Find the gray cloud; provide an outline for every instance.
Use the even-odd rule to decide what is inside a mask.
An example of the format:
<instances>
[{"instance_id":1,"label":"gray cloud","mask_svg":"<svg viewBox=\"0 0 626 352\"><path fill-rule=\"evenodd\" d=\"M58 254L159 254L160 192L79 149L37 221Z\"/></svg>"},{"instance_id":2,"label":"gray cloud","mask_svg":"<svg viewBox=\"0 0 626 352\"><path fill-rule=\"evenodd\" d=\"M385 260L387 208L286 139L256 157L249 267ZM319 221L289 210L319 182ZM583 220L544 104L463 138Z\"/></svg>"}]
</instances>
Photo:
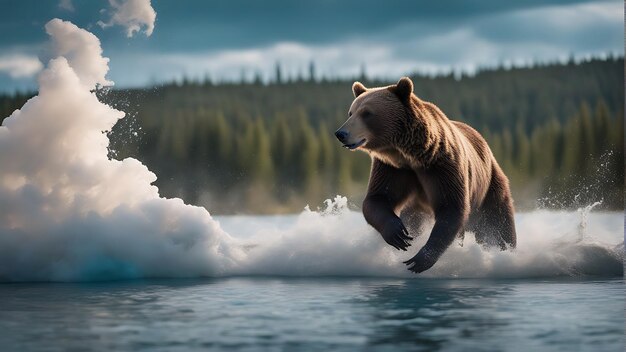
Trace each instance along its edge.
<instances>
[{"instance_id":1,"label":"gray cloud","mask_svg":"<svg viewBox=\"0 0 626 352\"><path fill-rule=\"evenodd\" d=\"M0 72L4 72L12 78L18 78L31 77L42 69L43 66L37 57L25 55L5 55L0 57Z\"/></svg>"},{"instance_id":2,"label":"gray cloud","mask_svg":"<svg viewBox=\"0 0 626 352\"><path fill-rule=\"evenodd\" d=\"M75 11L74 4L73 6L72 0L60 0L58 6L63 9L71 12Z\"/></svg>"},{"instance_id":3,"label":"gray cloud","mask_svg":"<svg viewBox=\"0 0 626 352\"><path fill-rule=\"evenodd\" d=\"M310 60L316 61L320 75L356 76L364 64L369 75L393 79L400 75L413 71L432 73L460 70L471 72L481 66L489 66L507 62L516 63L561 59L573 54L584 55L611 52L622 53L621 32L621 4L613 2L597 2L543 7L501 12L447 21L445 25L428 20L397 24L372 35L353 37L322 43L309 43L293 41L274 42L268 45L217 50L144 53L119 53L112 70L114 78L122 85L148 83L149 78L154 81L180 78L184 75L199 78L209 72L213 78L239 79L243 72L250 78L257 70L267 77L273 73L275 63L279 61L289 76L304 71ZM150 72L141 78L141 72Z\"/></svg>"},{"instance_id":4,"label":"gray cloud","mask_svg":"<svg viewBox=\"0 0 626 352\"><path fill-rule=\"evenodd\" d=\"M159 15L159 30L148 39L140 37L133 40L132 45L117 31L105 31L93 25L104 16L85 6L92 3L75 3L77 22L86 22L100 39L106 55L112 59L110 76L121 86L136 86L186 76L203 77L208 73L215 78L238 79L244 72L248 77L258 70L269 76L278 60L290 75L304 70L311 59L317 63L319 72L328 75L354 75L365 65L369 74L393 78L408 71L436 72L460 69L472 71L477 67L506 62L527 62L533 60L552 60L574 55L602 54L608 52L623 53L623 3L616 1L487 1L446 3L405 1L379 2L364 0L357 6L355 1L298 3L277 1L253 2L238 0L226 2L209 2L194 0L185 3L165 1L152 4ZM0 55L20 52L15 45L36 47L32 31L43 34L39 26L29 25L29 30L12 38L0 38ZM0 90L11 90L10 77L0 74ZM11 26L0 21L0 30L15 31ZM35 17L48 17L53 8L42 14L35 12ZM22 14L21 5L11 10Z\"/></svg>"}]
</instances>

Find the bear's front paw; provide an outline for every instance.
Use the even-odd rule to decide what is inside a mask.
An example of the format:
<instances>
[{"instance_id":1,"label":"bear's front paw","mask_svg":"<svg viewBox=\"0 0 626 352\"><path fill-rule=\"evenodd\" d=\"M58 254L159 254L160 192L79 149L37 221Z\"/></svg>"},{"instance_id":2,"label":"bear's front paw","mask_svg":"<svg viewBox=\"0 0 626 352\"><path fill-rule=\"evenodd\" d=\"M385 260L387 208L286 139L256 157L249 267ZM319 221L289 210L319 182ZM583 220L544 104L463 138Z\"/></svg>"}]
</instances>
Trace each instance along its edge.
<instances>
[{"instance_id":1,"label":"bear's front paw","mask_svg":"<svg viewBox=\"0 0 626 352\"><path fill-rule=\"evenodd\" d=\"M437 260L436 256L433 255L427 252L422 250L423 251L418 252L415 256L408 260L403 262L410 267L407 269L415 273L420 273L425 271L431 268L435 264Z\"/></svg>"},{"instance_id":2,"label":"bear's front paw","mask_svg":"<svg viewBox=\"0 0 626 352\"><path fill-rule=\"evenodd\" d=\"M411 245L410 242L413 238L409 234L402 222L399 218L397 218L387 221L381 234L384 240L389 244L395 248L400 250L404 250Z\"/></svg>"}]
</instances>

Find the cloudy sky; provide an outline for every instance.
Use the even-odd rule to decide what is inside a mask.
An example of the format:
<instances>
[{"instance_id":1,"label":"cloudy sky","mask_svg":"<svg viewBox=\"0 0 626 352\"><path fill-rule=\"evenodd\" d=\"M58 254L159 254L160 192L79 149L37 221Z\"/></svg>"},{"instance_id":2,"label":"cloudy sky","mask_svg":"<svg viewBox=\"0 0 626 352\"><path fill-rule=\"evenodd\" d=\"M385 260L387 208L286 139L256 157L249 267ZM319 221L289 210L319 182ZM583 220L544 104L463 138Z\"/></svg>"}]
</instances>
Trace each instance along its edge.
<instances>
[{"instance_id":1,"label":"cloudy sky","mask_svg":"<svg viewBox=\"0 0 626 352\"><path fill-rule=\"evenodd\" d=\"M440 72L452 69L469 71L503 62L519 63L612 53L624 55L623 1L530 0L518 1L484 0L474 1L350 0L289 1L273 0L255 1L151 0L157 14L155 26L151 36L139 34L129 38L125 27L97 25L111 22L111 10L108 0L0 0L0 91L22 90L34 87L35 77L46 57L47 36L43 27L48 20L57 17L92 31L101 40L105 55L111 59L109 77L120 87L139 86L182 77L200 78L208 74L215 79L238 79L243 75L251 78L257 71L269 78L277 61L288 75L306 72L310 61L314 61L319 75L356 75L364 66L368 75L393 79L406 72Z\"/></svg>"}]
</instances>

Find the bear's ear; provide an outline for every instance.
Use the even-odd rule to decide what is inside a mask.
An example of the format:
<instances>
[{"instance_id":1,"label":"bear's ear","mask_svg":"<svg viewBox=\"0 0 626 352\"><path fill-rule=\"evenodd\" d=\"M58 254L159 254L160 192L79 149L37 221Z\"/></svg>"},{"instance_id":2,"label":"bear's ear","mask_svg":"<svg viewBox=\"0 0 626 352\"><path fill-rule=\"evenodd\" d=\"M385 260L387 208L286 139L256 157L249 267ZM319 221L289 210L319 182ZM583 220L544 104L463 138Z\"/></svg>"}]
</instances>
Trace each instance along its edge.
<instances>
[{"instance_id":1,"label":"bear's ear","mask_svg":"<svg viewBox=\"0 0 626 352\"><path fill-rule=\"evenodd\" d=\"M413 83L410 78L406 77L402 77L398 82L394 88L393 86L393 92L399 97L401 101L405 102L408 101L413 91L414 87L413 88Z\"/></svg>"},{"instance_id":2,"label":"bear's ear","mask_svg":"<svg viewBox=\"0 0 626 352\"><path fill-rule=\"evenodd\" d=\"M353 83L352 90L355 98L367 91L367 88L361 83L357 81Z\"/></svg>"}]
</instances>

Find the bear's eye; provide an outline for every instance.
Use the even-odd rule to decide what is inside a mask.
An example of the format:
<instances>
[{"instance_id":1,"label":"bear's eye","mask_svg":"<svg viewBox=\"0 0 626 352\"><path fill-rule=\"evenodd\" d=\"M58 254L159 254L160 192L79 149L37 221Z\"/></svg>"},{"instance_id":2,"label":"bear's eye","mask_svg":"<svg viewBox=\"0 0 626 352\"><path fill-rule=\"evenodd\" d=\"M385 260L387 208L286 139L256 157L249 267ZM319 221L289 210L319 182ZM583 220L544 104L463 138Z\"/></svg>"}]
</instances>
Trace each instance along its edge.
<instances>
[{"instance_id":1,"label":"bear's eye","mask_svg":"<svg viewBox=\"0 0 626 352\"><path fill-rule=\"evenodd\" d=\"M361 114L362 117L365 118L369 118L373 117L373 113L372 112L368 110L364 110Z\"/></svg>"}]
</instances>

